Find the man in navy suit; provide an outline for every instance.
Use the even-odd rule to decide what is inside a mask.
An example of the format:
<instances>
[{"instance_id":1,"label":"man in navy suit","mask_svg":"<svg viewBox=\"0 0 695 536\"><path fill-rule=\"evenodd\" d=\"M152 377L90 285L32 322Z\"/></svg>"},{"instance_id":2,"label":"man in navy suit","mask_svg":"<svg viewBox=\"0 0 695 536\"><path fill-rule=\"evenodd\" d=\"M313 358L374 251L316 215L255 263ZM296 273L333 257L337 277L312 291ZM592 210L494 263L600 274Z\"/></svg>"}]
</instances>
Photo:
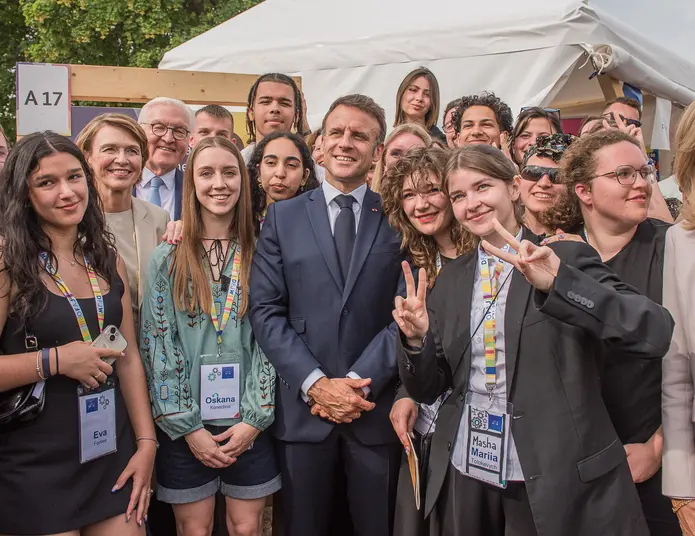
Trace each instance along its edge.
<instances>
[{"instance_id":1,"label":"man in navy suit","mask_svg":"<svg viewBox=\"0 0 695 536\"><path fill-rule=\"evenodd\" d=\"M195 120L192 110L182 101L165 97L158 97L145 104L140 113L138 121L145 131L148 141L148 158L143 170L142 179L134 188L134 195L167 210L173 220L181 220L181 201L183 186L183 172L180 168L185 159L189 144L189 139Z\"/></svg>"},{"instance_id":2,"label":"man in navy suit","mask_svg":"<svg viewBox=\"0 0 695 536\"><path fill-rule=\"evenodd\" d=\"M270 205L253 260L250 295L250 317L256 339L278 373L275 430L282 475L286 536L328 536L333 498L345 491L335 489L337 471L345 473L347 502L356 534L363 536L388 536L391 532L400 450L388 417L397 385L397 364L394 357L396 332L391 313L395 297L405 291L400 264L403 259L399 238L383 214L379 196L367 188L366 177L372 163L382 152L386 129L384 112L370 97L350 94L333 102L322 125L326 178L321 187L296 198Z\"/></svg>"}]
</instances>

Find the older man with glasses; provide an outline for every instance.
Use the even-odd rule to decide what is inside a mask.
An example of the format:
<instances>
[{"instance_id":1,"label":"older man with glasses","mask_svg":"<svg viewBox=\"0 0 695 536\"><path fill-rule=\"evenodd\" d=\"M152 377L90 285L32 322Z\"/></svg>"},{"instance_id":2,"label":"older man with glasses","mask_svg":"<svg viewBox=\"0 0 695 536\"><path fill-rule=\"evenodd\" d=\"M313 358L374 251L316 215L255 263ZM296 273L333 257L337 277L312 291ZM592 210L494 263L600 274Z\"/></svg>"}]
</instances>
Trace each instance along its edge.
<instances>
[{"instance_id":1,"label":"older man with glasses","mask_svg":"<svg viewBox=\"0 0 695 536\"><path fill-rule=\"evenodd\" d=\"M134 195L163 208L169 212L172 220L179 220L181 216L181 199L183 187L183 172L179 167L183 162L187 153L189 138L194 122L194 115L188 106L179 100L159 96L145 104L140 113L139 122L147 134L148 142L148 157L141 180L135 187Z\"/></svg>"}]
</instances>

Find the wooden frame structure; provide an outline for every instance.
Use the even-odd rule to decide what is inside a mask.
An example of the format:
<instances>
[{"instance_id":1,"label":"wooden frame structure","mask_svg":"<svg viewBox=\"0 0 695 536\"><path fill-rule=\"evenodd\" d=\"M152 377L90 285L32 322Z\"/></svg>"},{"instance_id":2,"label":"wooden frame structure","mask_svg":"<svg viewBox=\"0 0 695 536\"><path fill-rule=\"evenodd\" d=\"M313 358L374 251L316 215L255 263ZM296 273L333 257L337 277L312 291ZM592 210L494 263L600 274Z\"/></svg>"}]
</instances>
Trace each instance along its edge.
<instances>
[{"instance_id":1,"label":"wooden frame structure","mask_svg":"<svg viewBox=\"0 0 695 536\"><path fill-rule=\"evenodd\" d=\"M217 104L225 106L246 106L249 90L259 75L167 70L148 68L97 66L70 64L71 101L79 100L107 102L145 103L156 97L163 96L179 99L187 103L200 104ZM301 89L301 77L292 77L297 84Z\"/></svg>"}]
</instances>

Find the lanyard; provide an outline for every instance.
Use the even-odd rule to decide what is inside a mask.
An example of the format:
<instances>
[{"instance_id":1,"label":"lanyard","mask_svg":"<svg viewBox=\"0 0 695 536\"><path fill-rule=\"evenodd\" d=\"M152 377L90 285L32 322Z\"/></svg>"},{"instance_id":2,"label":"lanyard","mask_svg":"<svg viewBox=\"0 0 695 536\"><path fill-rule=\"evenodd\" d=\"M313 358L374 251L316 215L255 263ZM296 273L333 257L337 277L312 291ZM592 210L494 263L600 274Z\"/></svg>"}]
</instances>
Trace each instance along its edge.
<instances>
[{"instance_id":1,"label":"lanyard","mask_svg":"<svg viewBox=\"0 0 695 536\"><path fill-rule=\"evenodd\" d=\"M498 258L491 278L489 259L485 251L479 246L479 262L484 310L488 311L484 319L483 327L484 333L485 382L488 392L492 397L492 391L495 389L497 381L496 358L496 307L491 307L498 290L498 283L499 277L503 269L504 262ZM506 244L503 251L508 251L510 247Z\"/></svg>"},{"instance_id":2,"label":"lanyard","mask_svg":"<svg viewBox=\"0 0 695 536\"><path fill-rule=\"evenodd\" d=\"M231 315L231 311L236 294L240 278L241 260L241 249L237 244L234 255L231 279L229 285L221 317L217 313L215 305L213 300L210 314L213 325L216 331L218 343L218 354L221 353L222 339L222 335Z\"/></svg>"},{"instance_id":3,"label":"lanyard","mask_svg":"<svg viewBox=\"0 0 695 536\"><path fill-rule=\"evenodd\" d=\"M77 320L83 340L88 343L92 342L92 338L81 308L78 301L58 273L56 268L52 264L48 255L46 252L40 252L40 258L46 272L50 275L61 292L68 301L72 308ZM84 261L94 296L96 306L99 329L99 334L103 330L104 320L104 302L96 274L85 256Z\"/></svg>"}]
</instances>

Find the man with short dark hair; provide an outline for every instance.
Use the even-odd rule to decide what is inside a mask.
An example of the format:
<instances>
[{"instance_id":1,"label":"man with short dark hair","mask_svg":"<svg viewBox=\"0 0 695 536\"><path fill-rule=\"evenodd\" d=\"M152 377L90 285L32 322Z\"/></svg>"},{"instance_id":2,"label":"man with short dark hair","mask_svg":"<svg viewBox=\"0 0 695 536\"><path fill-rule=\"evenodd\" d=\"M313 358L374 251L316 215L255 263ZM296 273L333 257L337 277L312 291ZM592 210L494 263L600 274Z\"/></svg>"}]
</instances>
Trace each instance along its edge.
<instances>
[{"instance_id":1,"label":"man with short dark hair","mask_svg":"<svg viewBox=\"0 0 695 536\"><path fill-rule=\"evenodd\" d=\"M234 122L232 114L225 108L216 104L212 104L199 109L195 114L195 125L189 141L191 148L195 147L199 141L207 137L217 136L232 140L232 135L234 131Z\"/></svg>"},{"instance_id":2,"label":"man with short dark hair","mask_svg":"<svg viewBox=\"0 0 695 536\"><path fill-rule=\"evenodd\" d=\"M282 473L286 536L327 536L333 499L336 495L336 468L345 474L349 509L356 534L363 536L388 536L391 532L400 449L389 419L397 382L395 339L397 330L391 314L395 297L405 292L400 263L403 259L398 234L389 226L378 195L367 188L366 178L373 160L381 154L386 131L384 112L370 97L351 95L336 100L324 118L322 130L326 179L321 187L288 201L270 205L253 260L250 296L250 318L257 341L278 372L275 430Z\"/></svg>"},{"instance_id":3,"label":"man with short dark hair","mask_svg":"<svg viewBox=\"0 0 695 536\"><path fill-rule=\"evenodd\" d=\"M457 148L472 144L484 144L491 145L500 149L506 144L512 132L514 119L510 107L492 92L484 92L477 95L464 96L459 101L452 115L452 121L455 131Z\"/></svg>"},{"instance_id":4,"label":"man with short dark hair","mask_svg":"<svg viewBox=\"0 0 695 536\"><path fill-rule=\"evenodd\" d=\"M603 115L617 122L618 116L625 122L631 123L638 127L642 126L641 125L642 109L641 105L637 100L627 97L622 96L608 103L602 114Z\"/></svg>"}]
</instances>

